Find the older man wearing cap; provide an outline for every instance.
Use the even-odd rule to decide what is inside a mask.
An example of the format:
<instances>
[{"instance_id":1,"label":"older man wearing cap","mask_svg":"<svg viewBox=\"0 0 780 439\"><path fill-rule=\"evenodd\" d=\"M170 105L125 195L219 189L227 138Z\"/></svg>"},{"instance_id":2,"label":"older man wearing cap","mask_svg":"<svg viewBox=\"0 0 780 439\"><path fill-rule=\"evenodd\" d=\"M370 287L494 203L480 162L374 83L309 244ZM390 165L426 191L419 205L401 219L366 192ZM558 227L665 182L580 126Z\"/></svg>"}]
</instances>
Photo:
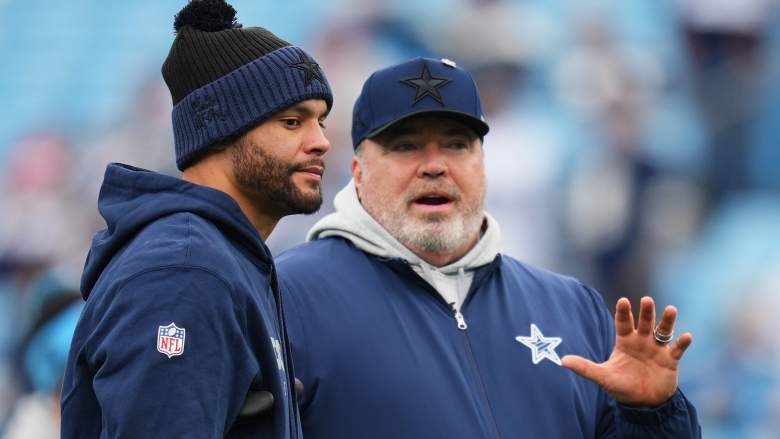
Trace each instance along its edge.
<instances>
[{"instance_id":1,"label":"older man wearing cap","mask_svg":"<svg viewBox=\"0 0 780 439\"><path fill-rule=\"evenodd\" d=\"M308 234L308 243L277 258L296 370L305 387L302 403L303 431L308 439L331 438L555 438L700 437L695 409L677 388L677 366L692 337L686 333L670 346L676 310L668 306L656 327L654 301L643 298L636 329L628 300L619 300L614 321L598 293L576 280L532 267L500 253L499 225L483 209L485 186L482 140L488 131L475 85L469 73L447 60L419 58L375 72L365 83L354 109L352 134L355 153L352 163L353 180L335 197L335 213L322 219Z\"/></svg>"},{"instance_id":2,"label":"older man wearing cap","mask_svg":"<svg viewBox=\"0 0 780 439\"><path fill-rule=\"evenodd\" d=\"M333 101L330 88L316 62L302 50L260 27L243 27L235 20L235 10L222 0L192 0L177 14L174 25L177 34L161 71L173 97L173 124L177 166L183 171L181 179L125 165L109 164L97 204L109 227L95 234L80 285L86 304L72 341L62 392L62 438L243 438L300 438L300 426L289 351L273 261L264 242L282 216L316 211L321 203L322 157L330 147L321 127Z\"/></svg>"}]
</instances>

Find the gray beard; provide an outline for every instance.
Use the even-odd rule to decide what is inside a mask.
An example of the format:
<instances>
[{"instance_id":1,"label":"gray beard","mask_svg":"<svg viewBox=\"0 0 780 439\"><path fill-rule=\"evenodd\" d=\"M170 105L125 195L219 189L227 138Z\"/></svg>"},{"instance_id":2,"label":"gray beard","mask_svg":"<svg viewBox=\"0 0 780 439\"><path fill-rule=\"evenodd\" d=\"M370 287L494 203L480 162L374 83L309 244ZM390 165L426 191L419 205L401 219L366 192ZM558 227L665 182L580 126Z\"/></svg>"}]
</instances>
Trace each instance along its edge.
<instances>
[{"instance_id":1,"label":"gray beard","mask_svg":"<svg viewBox=\"0 0 780 439\"><path fill-rule=\"evenodd\" d=\"M396 239L407 248L414 250L437 253L446 253L454 251L465 245L478 234L483 222L484 196L471 205L460 211L456 211L450 218L432 217L422 219L412 218L400 209L389 208L395 204L388 200L376 199L369 197L364 197L362 203L370 215Z\"/></svg>"},{"instance_id":2,"label":"gray beard","mask_svg":"<svg viewBox=\"0 0 780 439\"><path fill-rule=\"evenodd\" d=\"M433 253L446 253L454 251L467 244L478 233L483 221L482 211L477 212L458 213L446 220L421 220L382 214L387 218L383 218L378 221L400 242L408 248Z\"/></svg>"}]
</instances>

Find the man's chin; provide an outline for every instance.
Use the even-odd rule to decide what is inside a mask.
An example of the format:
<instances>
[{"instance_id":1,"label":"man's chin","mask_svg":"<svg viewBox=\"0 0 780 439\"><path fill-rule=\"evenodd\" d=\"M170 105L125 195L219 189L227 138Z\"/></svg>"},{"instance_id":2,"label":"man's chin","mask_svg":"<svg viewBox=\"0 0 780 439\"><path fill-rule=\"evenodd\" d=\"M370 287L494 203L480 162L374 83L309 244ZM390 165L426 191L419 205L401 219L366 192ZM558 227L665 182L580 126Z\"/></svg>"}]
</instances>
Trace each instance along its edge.
<instances>
[{"instance_id":1,"label":"man's chin","mask_svg":"<svg viewBox=\"0 0 780 439\"><path fill-rule=\"evenodd\" d=\"M303 214L307 215L315 213L319 210L322 204L322 197L318 190L315 194L298 193L292 205L293 214Z\"/></svg>"},{"instance_id":2,"label":"man's chin","mask_svg":"<svg viewBox=\"0 0 780 439\"><path fill-rule=\"evenodd\" d=\"M431 212L429 213L410 213L409 218L420 226L425 227L436 227L448 222L453 219L453 215L448 213L438 212Z\"/></svg>"}]
</instances>

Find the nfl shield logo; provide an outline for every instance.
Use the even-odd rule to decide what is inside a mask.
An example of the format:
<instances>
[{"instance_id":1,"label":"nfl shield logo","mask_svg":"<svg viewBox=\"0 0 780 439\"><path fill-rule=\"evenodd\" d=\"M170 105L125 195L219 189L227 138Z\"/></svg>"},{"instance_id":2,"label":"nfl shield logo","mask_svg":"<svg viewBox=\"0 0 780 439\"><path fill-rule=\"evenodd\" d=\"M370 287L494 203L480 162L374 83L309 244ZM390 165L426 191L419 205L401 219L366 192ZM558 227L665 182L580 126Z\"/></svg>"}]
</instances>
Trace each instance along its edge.
<instances>
[{"instance_id":1,"label":"nfl shield logo","mask_svg":"<svg viewBox=\"0 0 780 439\"><path fill-rule=\"evenodd\" d=\"M183 352L185 340L185 328L180 328L175 325L172 321L169 325L158 327L157 350L169 357L181 355Z\"/></svg>"}]
</instances>

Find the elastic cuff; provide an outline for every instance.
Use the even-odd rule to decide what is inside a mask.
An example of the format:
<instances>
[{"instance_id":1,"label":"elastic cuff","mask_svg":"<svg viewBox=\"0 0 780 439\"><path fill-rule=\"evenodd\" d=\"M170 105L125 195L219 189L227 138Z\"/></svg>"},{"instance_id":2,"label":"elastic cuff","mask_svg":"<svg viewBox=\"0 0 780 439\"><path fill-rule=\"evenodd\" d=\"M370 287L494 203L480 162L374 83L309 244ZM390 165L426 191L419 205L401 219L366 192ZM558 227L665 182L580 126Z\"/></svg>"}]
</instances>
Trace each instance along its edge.
<instances>
[{"instance_id":1,"label":"elastic cuff","mask_svg":"<svg viewBox=\"0 0 780 439\"><path fill-rule=\"evenodd\" d=\"M640 425L658 425L662 424L674 414L686 410L686 399L678 387L671 398L658 407L648 408L633 407L619 403L617 403L617 407L624 419L630 423Z\"/></svg>"}]
</instances>

